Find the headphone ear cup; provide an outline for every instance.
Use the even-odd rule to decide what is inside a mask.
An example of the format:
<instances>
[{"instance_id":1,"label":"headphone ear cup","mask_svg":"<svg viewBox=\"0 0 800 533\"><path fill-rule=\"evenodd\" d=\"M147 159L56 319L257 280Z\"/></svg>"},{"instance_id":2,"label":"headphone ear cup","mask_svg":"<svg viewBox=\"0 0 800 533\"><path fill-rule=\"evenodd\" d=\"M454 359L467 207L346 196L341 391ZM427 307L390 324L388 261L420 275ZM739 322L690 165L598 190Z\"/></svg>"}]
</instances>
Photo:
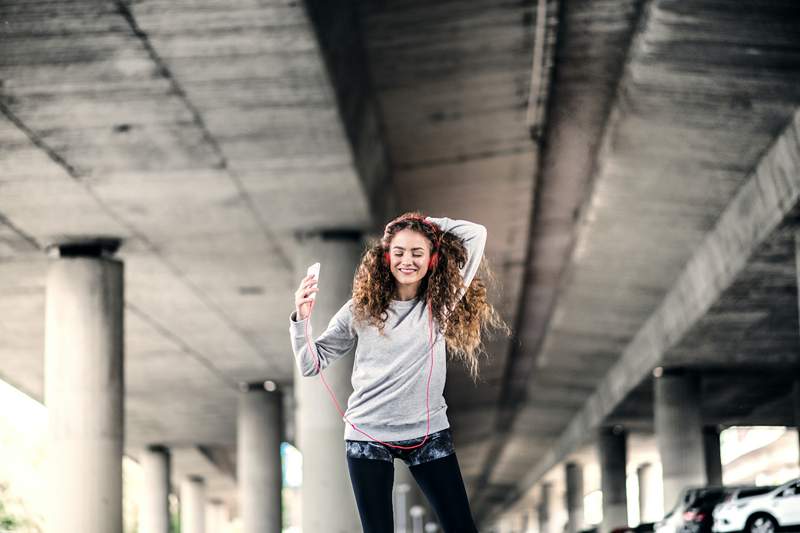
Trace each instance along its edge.
<instances>
[{"instance_id":1,"label":"headphone ear cup","mask_svg":"<svg viewBox=\"0 0 800 533\"><path fill-rule=\"evenodd\" d=\"M431 270L435 270L438 264L439 255L438 251L433 254L432 253L430 260L428 268Z\"/></svg>"},{"instance_id":2,"label":"headphone ear cup","mask_svg":"<svg viewBox=\"0 0 800 533\"><path fill-rule=\"evenodd\" d=\"M384 255L384 262L387 267L391 266L390 265L390 256L389 252L385 252Z\"/></svg>"}]
</instances>

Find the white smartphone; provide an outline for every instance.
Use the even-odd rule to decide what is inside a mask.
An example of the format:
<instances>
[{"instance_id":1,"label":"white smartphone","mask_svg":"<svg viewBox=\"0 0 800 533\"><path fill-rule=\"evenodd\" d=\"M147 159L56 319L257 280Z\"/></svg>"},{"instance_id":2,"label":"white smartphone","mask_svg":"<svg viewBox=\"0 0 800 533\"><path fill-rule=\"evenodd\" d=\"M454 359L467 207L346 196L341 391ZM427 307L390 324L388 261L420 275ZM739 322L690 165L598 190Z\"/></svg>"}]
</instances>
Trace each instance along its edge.
<instances>
[{"instance_id":1,"label":"white smartphone","mask_svg":"<svg viewBox=\"0 0 800 533\"><path fill-rule=\"evenodd\" d=\"M318 284L319 279L320 265L319 261L310 266L307 270L307 275L313 275ZM315 299L317 292L311 294L310 298Z\"/></svg>"}]
</instances>

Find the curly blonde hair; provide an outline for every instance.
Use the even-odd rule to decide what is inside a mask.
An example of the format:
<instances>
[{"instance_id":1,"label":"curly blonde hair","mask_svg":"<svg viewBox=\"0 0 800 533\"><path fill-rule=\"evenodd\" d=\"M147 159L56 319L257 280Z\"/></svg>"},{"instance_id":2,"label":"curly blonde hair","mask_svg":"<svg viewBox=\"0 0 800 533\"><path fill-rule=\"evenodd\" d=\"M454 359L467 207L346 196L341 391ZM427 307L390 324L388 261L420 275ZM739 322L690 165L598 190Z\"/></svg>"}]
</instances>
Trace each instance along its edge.
<instances>
[{"instance_id":1,"label":"curly blonde hair","mask_svg":"<svg viewBox=\"0 0 800 533\"><path fill-rule=\"evenodd\" d=\"M430 299L434 318L442 327L445 336L446 346L451 359L461 359L475 383L479 374L479 358L486 354L482 340L482 333L496 328L508 336L512 332L487 299L487 287L484 280L495 281L485 256L482 257L478 271L461 299L457 300L459 293L465 286L459 269L465 266L467 259L467 251L461 239L449 233L437 232L434 224L423 222L424 216L418 212L408 212L398 217L389 224L383 237L369 244L363 254L354 278L352 298L355 319L375 326L382 335L388 315L387 310L395 294L396 282L384 257L395 234L403 229L410 229L424 235L430 243L432 253L438 245L439 260L435 270L429 270L419 285L418 296L424 300Z\"/></svg>"}]
</instances>

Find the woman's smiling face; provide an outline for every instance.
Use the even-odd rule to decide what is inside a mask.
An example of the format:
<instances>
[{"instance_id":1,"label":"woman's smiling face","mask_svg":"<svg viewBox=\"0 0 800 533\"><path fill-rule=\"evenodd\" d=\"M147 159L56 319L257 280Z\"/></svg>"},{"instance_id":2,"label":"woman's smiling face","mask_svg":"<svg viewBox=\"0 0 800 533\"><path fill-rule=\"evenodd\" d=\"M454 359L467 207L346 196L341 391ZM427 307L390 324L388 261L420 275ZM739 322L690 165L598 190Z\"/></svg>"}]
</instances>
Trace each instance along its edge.
<instances>
[{"instance_id":1,"label":"woman's smiling face","mask_svg":"<svg viewBox=\"0 0 800 533\"><path fill-rule=\"evenodd\" d=\"M413 298L420 283L427 273L431 250L431 243L422 233L408 229L403 229L395 234L390 244L390 269L398 285L398 291L403 300L409 295Z\"/></svg>"}]
</instances>

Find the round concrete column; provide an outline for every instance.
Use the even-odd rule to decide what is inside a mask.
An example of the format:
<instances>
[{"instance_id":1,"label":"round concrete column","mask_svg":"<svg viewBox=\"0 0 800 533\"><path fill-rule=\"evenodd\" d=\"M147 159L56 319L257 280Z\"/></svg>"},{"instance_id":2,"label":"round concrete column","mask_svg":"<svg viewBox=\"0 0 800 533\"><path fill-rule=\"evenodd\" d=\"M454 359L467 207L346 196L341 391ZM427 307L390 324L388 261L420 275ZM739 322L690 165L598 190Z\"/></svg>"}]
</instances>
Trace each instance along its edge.
<instances>
[{"instance_id":1,"label":"round concrete column","mask_svg":"<svg viewBox=\"0 0 800 533\"><path fill-rule=\"evenodd\" d=\"M205 533L205 513L206 505L205 482L201 477L191 476L181 481L180 492L180 515L181 533Z\"/></svg>"},{"instance_id":2,"label":"round concrete column","mask_svg":"<svg viewBox=\"0 0 800 533\"><path fill-rule=\"evenodd\" d=\"M406 483L395 483L394 490L393 488L394 496L393 500L395 533L408 533L408 511L409 507L408 502L408 494L412 487Z\"/></svg>"},{"instance_id":3,"label":"round concrete column","mask_svg":"<svg viewBox=\"0 0 800 533\"><path fill-rule=\"evenodd\" d=\"M282 477L280 449L282 400L280 391L267 392L260 383L240 393L238 408L237 441L237 475L240 509L243 533L269 533L281 530L281 499Z\"/></svg>"},{"instance_id":4,"label":"round concrete column","mask_svg":"<svg viewBox=\"0 0 800 533\"><path fill-rule=\"evenodd\" d=\"M552 520L551 511L552 485L550 482L546 482L541 485L540 500L537 510L539 533L550 533L551 531Z\"/></svg>"},{"instance_id":5,"label":"round concrete column","mask_svg":"<svg viewBox=\"0 0 800 533\"><path fill-rule=\"evenodd\" d=\"M658 518L656 515L656 503L653 496L654 486L656 482L654 475L654 469L651 463L643 463L637 468L638 494L640 523L647 523L653 522Z\"/></svg>"},{"instance_id":6,"label":"round concrete column","mask_svg":"<svg viewBox=\"0 0 800 533\"><path fill-rule=\"evenodd\" d=\"M399 488L402 487L405 492L404 496L405 504L403 508L395 503L395 525L396 533L406 533L410 531L411 524L409 511L411 507L419 506L425 509L430 520L434 519L435 515L429 505L426 498L413 477L407 465L401 461L396 461L394 468L394 491L396 496L399 495ZM400 528L404 525L405 529Z\"/></svg>"},{"instance_id":7,"label":"round concrete column","mask_svg":"<svg viewBox=\"0 0 800 533\"><path fill-rule=\"evenodd\" d=\"M412 533L424 533L424 526L426 511L424 507L415 505L411 507L410 512L411 519L412 525Z\"/></svg>"},{"instance_id":8,"label":"round concrete column","mask_svg":"<svg viewBox=\"0 0 800 533\"><path fill-rule=\"evenodd\" d=\"M144 481L143 499L140 509L140 533L169 533L170 526L169 507L170 467L170 457L169 452L164 446L151 446L146 449L140 458Z\"/></svg>"},{"instance_id":9,"label":"round concrete column","mask_svg":"<svg viewBox=\"0 0 800 533\"><path fill-rule=\"evenodd\" d=\"M49 264L46 281L45 354L44 367L44 397L48 415L48 481L49 495L46 530L50 533L120 533L122 528L123 374L123 263L109 257L120 244L117 240L69 243L50 250L54 260Z\"/></svg>"},{"instance_id":10,"label":"round concrete column","mask_svg":"<svg viewBox=\"0 0 800 533\"><path fill-rule=\"evenodd\" d=\"M798 441L798 445L800 448L800 379L797 379L794 381L792 394L793 399L794 421L795 428L797 431Z\"/></svg>"},{"instance_id":11,"label":"round concrete column","mask_svg":"<svg viewBox=\"0 0 800 533\"><path fill-rule=\"evenodd\" d=\"M227 524L228 520L227 508L223 502L219 500L212 500L214 501L209 501L206 507L206 529L207 533L222 533ZM279 529L274 531L281 531Z\"/></svg>"},{"instance_id":12,"label":"round concrete column","mask_svg":"<svg viewBox=\"0 0 800 533\"><path fill-rule=\"evenodd\" d=\"M303 479L301 492L302 526L303 533L349 533L362 530L346 464L344 442L344 424L319 376L303 377L294 364L296 441L303 457ZM307 267L316 262L321 262L319 290L311 319L313 338L322 333L332 317L352 295L352 282L361 252L360 235L347 232L329 233L302 236L298 247L296 285L305 277ZM335 362L322 372L343 410L352 391L351 378L354 357L350 355Z\"/></svg>"},{"instance_id":13,"label":"round concrete column","mask_svg":"<svg viewBox=\"0 0 800 533\"><path fill-rule=\"evenodd\" d=\"M567 533L575 533L583 528L583 519L584 513L583 500L584 496L583 479L583 471L582 466L576 463L566 463L565 470L566 487L565 500L568 518L567 527Z\"/></svg>"},{"instance_id":14,"label":"round concrete column","mask_svg":"<svg viewBox=\"0 0 800 533\"><path fill-rule=\"evenodd\" d=\"M654 412L656 440L662 463L664 508L665 512L671 510L677 502L682 488L689 486L704 486L707 481L700 409L700 380L698 376L679 373L666 373L655 379L655 399Z\"/></svg>"},{"instance_id":15,"label":"round concrete column","mask_svg":"<svg viewBox=\"0 0 800 533\"><path fill-rule=\"evenodd\" d=\"M535 510L529 509L524 512L523 529L523 533L529 533L534 531L535 517Z\"/></svg>"},{"instance_id":16,"label":"round concrete column","mask_svg":"<svg viewBox=\"0 0 800 533\"><path fill-rule=\"evenodd\" d=\"M703 436L704 457L706 468L706 478L709 485L722 486L722 469L721 458L720 435L719 429L715 426L708 427L704 427L702 432Z\"/></svg>"},{"instance_id":17,"label":"round concrete column","mask_svg":"<svg viewBox=\"0 0 800 533\"><path fill-rule=\"evenodd\" d=\"M600 531L606 533L617 527L623 527L628 524L627 509L626 477L627 455L627 435L625 431L619 428L602 428L599 432L598 444L601 474L601 483L603 503L603 519Z\"/></svg>"}]
</instances>

